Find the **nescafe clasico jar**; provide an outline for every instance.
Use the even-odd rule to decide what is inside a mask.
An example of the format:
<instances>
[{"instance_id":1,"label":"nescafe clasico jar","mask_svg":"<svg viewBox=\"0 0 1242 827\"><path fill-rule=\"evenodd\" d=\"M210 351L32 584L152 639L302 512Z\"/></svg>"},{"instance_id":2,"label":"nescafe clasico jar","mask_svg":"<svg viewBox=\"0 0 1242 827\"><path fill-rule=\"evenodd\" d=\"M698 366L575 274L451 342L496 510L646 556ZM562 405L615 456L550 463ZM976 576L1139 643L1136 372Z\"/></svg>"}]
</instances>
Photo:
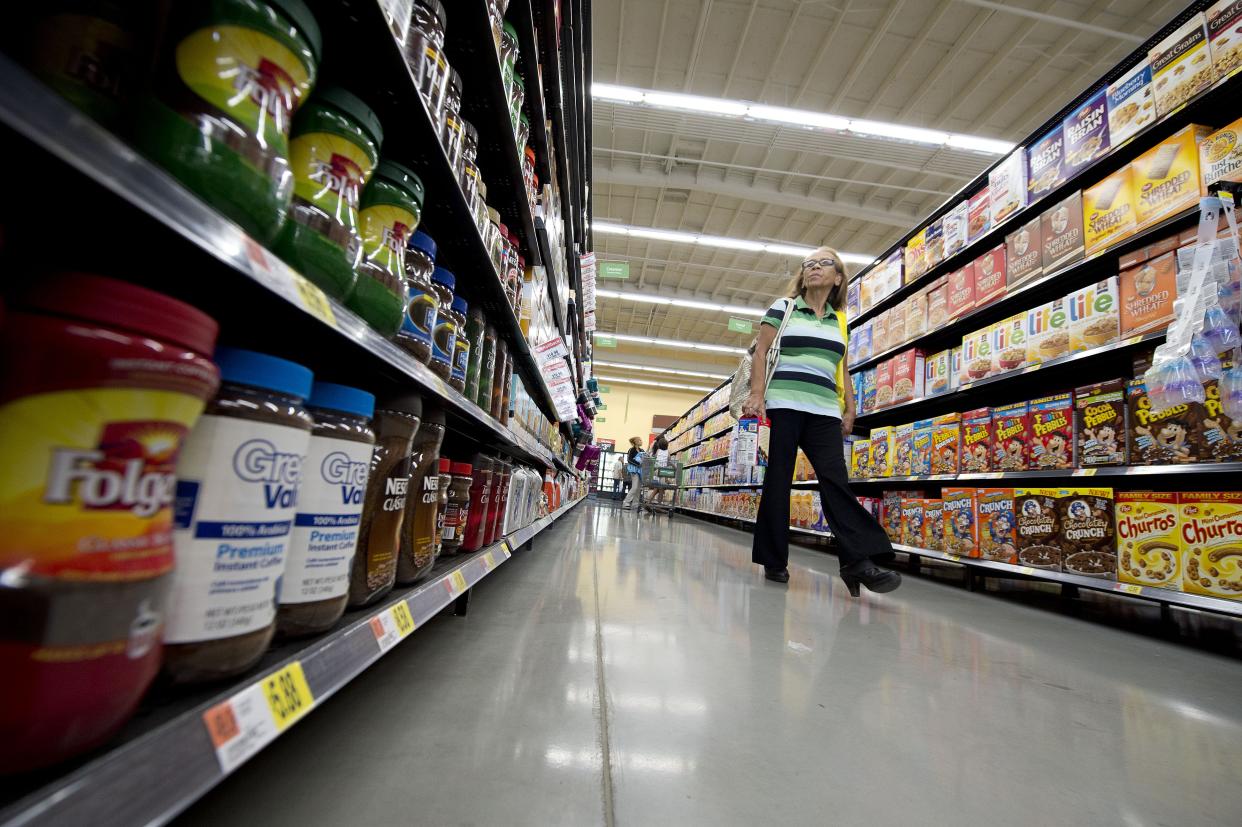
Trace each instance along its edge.
<instances>
[{"instance_id":1,"label":"nescafe clasico jar","mask_svg":"<svg viewBox=\"0 0 1242 827\"><path fill-rule=\"evenodd\" d=\"M448 458L441 458L439 462L439 477L438 504L435 539L436 549L435 554L438 559L443 553L442 537L449 498L450 487L452 480L452 461Z\"/></svg>"},{"instance_id":2,"label":"nescafe clasico jar","mask_svg":"<svg viewBox=\"0 0 1242 827\"><path fill-rule=\"evenodd\" d=\"M372 458L359 536L359 541L352 568L348 605L355 607L368 605L390 591L395 583L403 522L411 473L413 444L422 418L422 401L419 395L411 393L390 398L375 411L376 446Z\"/></svg>"},{"instance_id":3,"label":"nescafe clasico jar","mask_svg":"<svg viewBox=\"0 0 1242 827\"><path fill-rule=\"evenodd\" d=\"M352 561L355 553L372 452L376 439L371 423L375 404L374 395L352 387L316 381L306 405L314 421L285 569L278 596L277 630L280 635L294 636L318 633L331 628L342 616L347 602Z\"/></svg>"},{"instance_id":4,"label":"nescafe clasico jar","mask_svg":"<svg viewBox=\"0 0 1242 827\"><path fill-rule=\"evenodd\" d=\"M43 276L0 315L0 453L4 458L0 499L0 676L0 772L21 771L51 764L105 742L132 713L159 668L168 579L173 568L172 519L174 468L182 442L218 385L218 372L209 359L217 333L216 322L191 306L128 283L81 273Z\"/></svg>"},{"instance_id":5,"label":"nescafe clasico jar","mask_svg":"<svg viewBox=\"0 0 1242 827\"><path fill-rule=\"evenodd\" d=\"M401 538L397 575L397 582L403 584L413 583L427 574L435 562L438 533L439 489L439 453L445 432L445 418L442 410L433 410L424 415L413 444L412 469Z\"/></svg>"},{"instance_id":6,"label":"nescafe clasico jar","mask_svg":"<svg viewBox=\"0 0 1242 827\"><path fill-rule=\"evenodd\" d=\"M293 362L251 351L220 346L214 355L223 383L188 439L178 460L174 528L176 563L165 631L165 670L176 683L221 679L244 671L258 662L274 635L277 583L282 577L313 420L302 405L312 388L312 371Z\"/></svg>"}]
</instances>

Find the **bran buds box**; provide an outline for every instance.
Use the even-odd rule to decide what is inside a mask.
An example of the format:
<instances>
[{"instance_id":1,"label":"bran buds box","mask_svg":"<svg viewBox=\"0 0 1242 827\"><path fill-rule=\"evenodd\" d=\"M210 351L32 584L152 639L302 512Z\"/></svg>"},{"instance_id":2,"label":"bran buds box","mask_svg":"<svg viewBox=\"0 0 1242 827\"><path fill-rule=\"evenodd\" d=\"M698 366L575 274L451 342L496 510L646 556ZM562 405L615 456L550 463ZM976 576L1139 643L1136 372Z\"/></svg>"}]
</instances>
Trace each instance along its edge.
<instances>
[{"instance_id":1,"label":"bran buds box","mask_svg":"<svg viewBox=\"0 0 1242 827\"><path fill-rule=\"evenodd\" d=\"M949 320L947 301L947 277L941 277L931 284L927 292L927 328L934 331L943 326Z\"/></svg>"},{"instance_id":2,"label":"bran buds box","mask_svg":"<svg viewBox=\"0 0 1242 827\"><path fill-rule=\"evenodd\" d=\"M1207 27L1209 36L1209 47L1213 63L1213 74L1216 79L1226 78L1242 65L1242 4L1236 0L1220 0L1206 10Z\"/></svg>"},{"instance_id":3,"label":"bran buds box","mask_svg":"<svg viewBox=\"0 0 1242 827\"><path fill-rule=\"evenodd\" d=\"M1062 490L1054 488L1019 488L1014 491L1014 512L1016 523L1017 562L1022 565L1059 572L1062 567L1062 549L1060 543L1060 523L1058 506Z\"/></svg>"},{"instance_id":4,"label":"bran buds box","mask_svg":"<svg viewBox=\"0 0 1242 827\"><path fill-rule=\"evenodd\" d=\"M1109 488L1079 488L1062 490L1058 504L1058 515L1060 522L1059 544L1062 550L1062 570L1072 574L1110 580L1115 579L1117 566L1113 490Z\"/></svg>"},{"instance_id":5,"label":"bran buds box","mask_svg":"<svg viewBox=\"0 0 1242 827\"><path fill-rule=\"evenodd\" d=\"M914 423L912 461L911 462L911 476L928 476L931 472L932 445L934 427L933 420L927 419Z\"/></svg>"},{"instance_id":6,"label":"bran buds box","mask_svg":"<svg viewBox=\"0 0 1242 827\"><path fill-rule=\"evenodd\" d=\"M1070 353L1076 353L1118 341L1120 326L1120 306L1117 277L1113 276L1105 280L1083 288L1068 295L1065 299L1069 315Z\"/></svg>"},{"instance_id":7,"label":"bran buds box","mask_svg":"<svg viewBox=\"0 0 1242 827\"><path fill-rule=\"evenodd\" d=\"M890 477L893 459L893 435L891 426L872 428L869 439L870 447L870 475L874 478Z\"/></svg>"},{"instance_id":8,"label":"bran buds box","mask_svg":"<svg viewBox=\"0 0 1242 827\"><path fill-rule=\"evenodd\" d=\"M1003 373L1021 369L1027 365L1027 340L1026 333L1027 313L1018 313L998 323L994 328L993 345L993 373Z\"/></svg>"},{"instance_id":9,"label":"bran buds box","mask_svg":"<svg viewBox=\"0 0 1242 827\"><path fill-rule=\"evenodd\" d=\"M952 320L960 317L973 309L975 305L974 268L973 263L950 274L947 279L946 294L947 319Z\"/></svg>"},{"instance_id":10,"label":"bran buds box","mask_svg":"<svg viewBox=\"0 0 1242 827\"><path fill-rule=\"evenodd\" d=\"M1242 492L1181 492L1179 496L1179 513L1184 565L1183 588L1184 592L1234 599L1242 598Z\"/></svg>"},{"instance_id":11,"label":"bran buds box","mask_svg":"<svg viewBox=\"0 0 1242 827\"><path fill-rule=\"evenodd\" d=\"M1082 468L1105 466L1119 466L1127 464L1126 447L1126 414L1125 381L1120 379L1079 388L1074 391L1074 399L1078 447L1077 464Z\"/></svg>"},{"instance_id":12,"label":"bran buds box","mask_svg":"<svg viewBox=\"0 0 1242 827\"><path fill-rule=\"evenodd\" d=\"M979 557L978 527L976 517L976 488L955 488L947 487L942 490L942 509L944 546L942 550L948 553L969 557Z\"/></svg>"},{"instance_id":13,"label":"bran buds box","mask_svg":"<svg viewBox=\"0 0 1242 827\"><path fill-rule=\"evenodd\" d=\"M1182 557L1178 494L1146 491L1116 491L1115 498L1116 542L1118 561L1117 576L1120 581L1137 585L1173 589L1182 589Z\"/></svg>"},{"instance_id":14,"label":"bran buds box","mask_svg":"<svg viewBox=\"0 0 1242 827\"><path fill-rule=\"evenodd\" d=\"M976 510L976 529L978 533L978 548L982 559L1001 562L1016 563L1017 559L1015 530L1016 526L1014 494L1014 488L983 488L975 490Z\"/></svg>"},{"instance_id":15,"label":"bran buds box","mask_svg":"<svg viewBox=\"0 0 1242 827\"><path fill-rule=\"evenodd\" d=\"M1031 364L1038 364L1068 355L1070 343L1069 324L1069 315L1066 309L1065 299L1061 297L1026 312L1026 333L1027 361Z\"/></svg>"},{"instance_id":16,"label":"bran buds box","mask_svg":"<svg viewBox=\"0 0 1242 827\"><path fill-rule=\"evenodd\" d=\"M944 551L944 528L942 500L937 498L924 498L923 503L923 534L922 541L919 545L923 548L936 551Z\"/></svg>"},{"instance_id":17,"label":"bran buds box","mask_svg":"<svg viewBox=\"0 0 1242 827\"><path fill-rule=\"evenodd\" d=\"M1067 176L1072 176L1106 153L1110 146L1109 121L1107 114L1107 89L1101 89L1064 120L1062 125L1065 139L1065 164Z\"/></svg>"},{"instance_id":18,"label":"bran buds box","mask_svg":"<svg viewBox=\"0 0 1242 827\"><path fill-rule=\"evenodd\" d=\"M924 500L920 498L908 497L902 501L901 528L901 544L912 547L918 548L922 547L923 533L923 520L924 516L923 509Z\"/></svg>"},{"instance_id":19,"label":"bran buds box","mask_svg":"<svg viewBox=\"0 0 1242 827\"><path fill-rule=\"evenodd\" d=\"M974 261L974 307L979 308L1004 295L1006 288L1006 246L1002 244L984 254Z\"/></svg>"},{"instance_id":20,"label":"bran buds box","mask_svg":"<svg viewBox=\"0 0 1242 827\"><path fill-rule=\"evenodd\" d=\"M1075 438L1074 427L1073 396L1069 393L1061 393L1035 400L1030 403L1031 440L1031 469L1070 469L1074 467Z\"/></svg>"},{"instance_id":21,"label":"bran buds box","mask_svg":"<svg viewBox=\"0 0 1242 827\"><path fill-rule=\"evenodd\" d=\"M1006 237L1007 289L1010 290L1042 273L1042 247L1041 234L1042 218L1037 216Z\"/></svg>"},{"instance_id":22,"label":"bran buds box","mask_svg":"<svg viewBox=\"0 0 1242 827\"><path fill-rule=\"evenodd\" d=\"M1120 309L1120 337L1126 338L1132 335L1148 333L1164 329L1172 321L1174 313L1174 303L1177 297L1177 270L1175 255L1169 252L1121 271L1118 276Z\"/></svg>"},{"instance_id":23,"label":"bran buds box","mask_svg":"<svg viewBox=\"0 0 1242 827\"><path fill-rule=\"evenodd\" d=\"M1131 166L1127 165L1083 192L1083 218L1086 254L1091 255L1133 235L1137 228L1137 216L1134 200Z\"/></svg>"},{"instance_id":24,"label":"bran buds box","mask_svg":"<svg viewBox=\"0 0 1242 827\"><path fill-rule=\"evenodd\" d=\"M852 444L851 467L851 477L855 479L870 479L870 445L869 440L855 440Z\"/></svg>"},{"instance_id":25,"label":"bran buds box","mask_svg":"<svg viewBox=\"0 0 1242 827\"><path fill-rule=\"evenodd\" d=\"M1028 201L1033 203L1063 183L1065 179L1063 131L1061 126L1057 126L1033 143L1026 151Z\"/></svg>"},{"instance_id":26,"label":"bran buds box","mask_svg":"<svg viewBox=\"0 0 1242 827\"><path fill-rule=\"evenodd\" d=\"M1114 146L1119 145L1156 120L1150 60L1145 59L1107 87L1108 116L1111 141Z\"/></svg>"},{"instance_id":27,"label":"bran buds box","mask_svg":"<svg viewBox=\"0 0 1242 827\"><path fill-rule=\"evenodd\" d=\"M1199 404L1178 404L1158 412L1153 411L1145 385L1140 379L1127 382L1128 444L1129 464L1134 465L1167 465L1196 463L1199 459L1193 438L1197 425L1203 421L1204 406Z\"/></svg>"},{"instance_id":28,"label":"bran buds box","mask_svg":"<svg viewBox=\"0 0 1242 827\"><path fill-rule=\"evenodd\" d=\"M960 251L967 245L968 237L969 201L963 200L944 215L942 219L943 233L943 251L945 260Z\"/></svg>"},{"instance_id":29,"label":"bran buds box","mask_svg":"<svg viewBox=\"0 0 1242 827\"><path fill-rule=\"evenodd\" d=\"M961 472L988 472L992 470L992 412L990 408L985 407L962 413L962 431Z\"/></svg>"},{"instance_id":30,"label":"bran buds box","mask_svg":"<svg viewBox=\"0 0 1242 827\"><path fill-rule=\"evenodd\" d=\"M1077 191L1043 213L1041 217L1042 266L1045 273L1050 273L1057 269L1081 259L1084 255L1084 234L1082 193Z\"/></svg>"},{"instance_id":31,"label":"bran buds box","mask_svg":"<svg viewBox=\"0 0 1242 827\"><path fill-rule=\"evenodd\" d=\"M991 201L989 187L986 186L968 199L968 234L967 245L972 244L991 229L992 224L990 215Z\"/></svg>"},{"instance_id":32,"label":"bran buds box","mask_svg":"<svg viewBox=\"0 0 1242 827\"><path fill-rule=\"evenodd\" d=\"M907 340L922 336L927 332L928 324L928 290L924 289L913 294L899 307L905 309L905 336Z\"/></svg>"},{"instance_id":33,"label":"bran buds box","mask_svg":"<svg viewBox=\"0 0 1242 827\"><path fill-rule=\"evenodd\" d=\"M959 473L961 433L961 416L957 413L951 413L934 418L932 422L932 440L931 473L937 475Z\"/></svg>"},{"instance_id":34,"label":"bran buds box","mask_svg":"<svg viewBox=\"0 0 1242 827\"><path fill-rule=\"evenodd\" d=\"M892 476L903 477L912 476L914 426L913 422L893 427L893 449L894 459L892 467Z\"/></svg>"},{"instance_id":35,"label":"bran buds box","mask_svg":"<svg viewBox=\"0 0 1242 827\"><path fill-rule=\"evenodd\" d=\"M1151 50L1149 56L1152 68L1157 116L1163 117L1213 84L1214 77L1205 17L1201 13L1195 15Z\"/></svg>"},{"instance_id":36,"label":"bran buds box","mask_svg":"<svg viewBox=\"0 0 1242 827\"><path fill-rule=\"evenodd\" d=\"M951 351L946 349L925 359L925 393L928 397L948 393L950 389L950 379Z\"/></svg>"},{"instance_id":37,"label":"bran buds box","mask_svg":"<svg viewBox=\"0 0 1242 827\"><path fill-rule=\"evenodd\" d=\"M892 384L894 404L904 402L923 397L925 385L925 355L922 350L911 349L902 352L892 360Z\"/></svg>"},{"instance_id":38,"label":"bran buds box","mask_svg":"<svg viewBox=\"0 0 1242 827\"><path fill-rule=\"evenodd\" d=\"M989 172L988 183L990 206L990 223L993 228L1027 205L1026 159L1024 150L1019 148Z\"/></svg>"},{"instance_id":39,"label":"bran buds box","mask_svg":"<svg viewBox=\"0 0 1242 827\"><path fill-rule=\"evenodd\" d=\"M1209 187L1218 182L1242 182L1242 118L1214 133L1201 142L1199 146L1200 187L1202 192L1207 192ZM1242 58L1242 33L1238 33L1238 54Z\"/></svg>"},{"instance_id":40,"label":"bran buds box","mask_svg":"<svg viewBox=\"0 0 1242 827\"><path fill-rule=\"evenodd\" d=\"M992 326L972 332L963 337L961 364L959 374L959 386L985 378L992 373Z\"/></svg>"},{"instance_id":41,"label":"bran buds box","mask_svg":"<svg viewBox=\"0 0 1242 827\"><path fill-rule=\"evenodd\" d=\"M1134 160L1131 164L1137 224L1140 229L1153 225L1177 213L1197 205L1200 193L1199 143L1213 131L1208 127L1189 124Z\"/></svg>"},{"instance_id":42,"label":"bran buds box","mask_svg":"<svg viewBox=\"0 0 1242 827\"><path fill-rule=\"evenodd\" d=\"M890 406L893 402L893 396L892 359L880 362L876 369L876 401L875 406L877 410Z\"/></svg>"},{"instance_id":43,"label":"bran buds box","mask_svg":"<svg viewBox=\"0 0 1242 827\"><path fill-rule=\"evenodd\" d=\"M999 471L1026 471L1031 467L1029 445L1031 429L1028 403L1022 402L994 408L992 414L993 469Z\"/></svg>"}]
</instances>

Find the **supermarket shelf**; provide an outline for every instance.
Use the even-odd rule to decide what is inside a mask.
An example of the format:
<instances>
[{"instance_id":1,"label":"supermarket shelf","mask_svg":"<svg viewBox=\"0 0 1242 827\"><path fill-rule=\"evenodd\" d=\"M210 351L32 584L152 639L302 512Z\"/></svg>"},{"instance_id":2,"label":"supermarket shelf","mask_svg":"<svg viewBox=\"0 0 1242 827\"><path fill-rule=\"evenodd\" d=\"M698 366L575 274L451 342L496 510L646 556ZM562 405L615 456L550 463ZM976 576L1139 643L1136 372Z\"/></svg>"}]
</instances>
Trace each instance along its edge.
<instances>
[{"instance_id":1,"label":"supermarket shelf","mask_svg":"<svg viewBox=\"0 0 1242 827\"><path fill-rule=\"evenodd\" d=\"M453 602L579 502L581 498L477 553L447 558L436 565L430 577L418 585L395 591L378 605L349 613L338 628L318 637L286 643L271 649L261 665L228 689L208 688L166 699L169 709L142 712L122 736L125 742L0 810L0 824L43 825L88 824L100 826L167 823L297 721L376 662L392 647ZM273 703L267 694L282 676L300 673L305 679L304 690L284 697L301 710L282 718L264 705ZM218 750L212 744L217 731L208 727L226 703L242 731ZM255 702L256 718L246 715L246 703Z\"/></svg>"},{"instance_id":2,"label":"supermarket shelf","mask_svg":"<svg viewBox=\"0 0 1242 827\"><path fill-rule=\"evenodd\" d=\"M732 483L698 484L700 485L682 483L681 489L703 489L714 488L731 489L754 488L762 488L764 483ZM790 484L794 487L818 487L818 480L810 479L812 480L795 480Z\"/></svg>"},{"instance_id":3,"label":"supermarket shelf","mask_svg":"<svg viewBox=\"0 0 1242 827\"><path fill-rule=\"evenodd\" d=\"M519 69L525 80L526 103L531 129L531 146L535 151L538 177L541 186L551 181L551 141L547 128L547 111L537 38L533 18L531 0L514 0L509 5L507 17L517 30L519 41ZM548 260L541 250L545 264Z\"/></svg>"},{"instance_id":4,"label":"supermarket shelf","mask_svg":"<svg viewBox=\"0 0 1242 827\"><path fill-rule=\"evenodd\" d=\"M749 518L745 518L718 514L709 511L682 506L676 506L677 509L690 513L713 517L715 518L732 520L753 525L756 521ZM800 527L791 525L789 530L796 533L826 538L833 538L831 532Z\"/></svg>"},{"instance_id":5,"label":"supermarket shelf","mask_svg":"<svg viewBox=\"0 0 1242 827\"><path fill-rule=\"evenodd\" d=\"M702 465L713 464L726 461L730 458L726 454L726 456L719 457L702 460L695 462L683 464L683 469Z\"/></svg>"},{"instance_id":6,"label":"supermarket shelf","mask_svg":"<svg viewBox=\"0 0 1242 827\"><path fill-rule=\"evenodd\" d=\"M698 421L688 426L674 436L664 437L670 441L686 433L693 428L705 421L718 414L730 410L727 403L719 408L711 411ZM708 393L708 395L718 390L720 386L718 386ZM725 382L731 381L726 378Z\"/></svg>"},{"instance_id":7,"label":"supermarket shelf","mask_svg":"<svg viewBox=\"0 0 1242 827\"><path fill-rule=\"evenodd\" d=\"M724 428L708 434L704 434L702 438L686 445L686 446L675 451L674 455L685 451L712 438L728 433L734 428L732 424Z\"/></svg>"},{"instance_id":8,"label":"supermarket shelf","mask_svg":"<svg viewBox=\"0 0 1242 827\"><path fill-rule=\"evenodd\" d=\"M1014 480L1035 479L1067 479L1072 478L1146 476L1173 474L1201 475L1242 474L1242 462L1223 462L1173 465L1125 466L1105 466L1089 468L1063 469L1038 469L1022 471L966 472L942 475L865 478L851 478L851 484L886 484L902 482Z\"/></svg>"}]
</instances>

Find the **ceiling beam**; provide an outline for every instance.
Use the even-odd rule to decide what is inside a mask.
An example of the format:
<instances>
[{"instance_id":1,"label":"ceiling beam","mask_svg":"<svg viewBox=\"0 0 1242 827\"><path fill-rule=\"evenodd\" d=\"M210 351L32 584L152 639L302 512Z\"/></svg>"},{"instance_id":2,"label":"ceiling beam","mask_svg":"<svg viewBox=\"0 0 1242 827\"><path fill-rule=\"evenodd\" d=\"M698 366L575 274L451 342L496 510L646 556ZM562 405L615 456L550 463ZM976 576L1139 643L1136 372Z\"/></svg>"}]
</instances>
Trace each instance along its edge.
<instances>
[{"instance_id":1,"label":"ceiling beam","mask_svg":"<svg viewBox=\"0 0 1242 827\"><path fill-rule=\"evenodd\" d=\"M960 2L1056 25L1125 41L1138 45L1144 42L1145 38L1104 26L1100 26L1036 10L1023 8L1009 3L994 2L990 0L957 0Z\"/></svg>"}]
</instances>

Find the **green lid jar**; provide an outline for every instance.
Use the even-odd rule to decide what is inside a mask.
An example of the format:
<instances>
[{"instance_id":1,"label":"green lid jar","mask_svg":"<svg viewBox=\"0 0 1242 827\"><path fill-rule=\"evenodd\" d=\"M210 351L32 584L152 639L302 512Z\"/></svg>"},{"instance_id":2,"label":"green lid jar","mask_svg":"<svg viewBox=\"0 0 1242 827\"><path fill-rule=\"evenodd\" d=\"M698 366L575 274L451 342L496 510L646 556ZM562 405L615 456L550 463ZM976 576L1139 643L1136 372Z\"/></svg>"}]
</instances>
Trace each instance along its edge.
<instances>
[{"instance_id":1,"label":"green lid jar","mask_svg":"<svg viewBox=\"0 0 1242 827\"><path fill-rule=\"evenodd\" d=\"M344 300L352 292L363 253L358 214L361 193L376 167L384 131L376 115L359 98L339 87L330 87L317 91L295 120L291 145L291 159L295 182L290 218L272 248L284 260L333 297Z\"/></svg>"},{"instance_id":2,"label":"green lid jar","mask_svg":"<svg viewBox=\"0 0 1242 827\"><path fill-rule=\"evenodd\" d=\"M421 180L410 169L386 159L380 161L375 174L363 193L359 219L362 233L363 258L354 290L347 300L347 305L384 336L394 336L401 327L405 311L406 282L405 267L406 245L420 222L424 191Z\"/></svg>"},{"instance_id":3,"label":"green lid jar","mask_svg":"<svg viewBox=\"0 0 1242 827\"><path fill-rule=\"evenodd\" d=\"M315 82L322 44L318 23L301 0L215 0L171 4L169 26L156 70L153 93L144 100L138 122L137 141L142 150L263 245L272 243L286 219L294 182L289 163L289 135L293 116Z\"/></svg>"}]
</instances>

